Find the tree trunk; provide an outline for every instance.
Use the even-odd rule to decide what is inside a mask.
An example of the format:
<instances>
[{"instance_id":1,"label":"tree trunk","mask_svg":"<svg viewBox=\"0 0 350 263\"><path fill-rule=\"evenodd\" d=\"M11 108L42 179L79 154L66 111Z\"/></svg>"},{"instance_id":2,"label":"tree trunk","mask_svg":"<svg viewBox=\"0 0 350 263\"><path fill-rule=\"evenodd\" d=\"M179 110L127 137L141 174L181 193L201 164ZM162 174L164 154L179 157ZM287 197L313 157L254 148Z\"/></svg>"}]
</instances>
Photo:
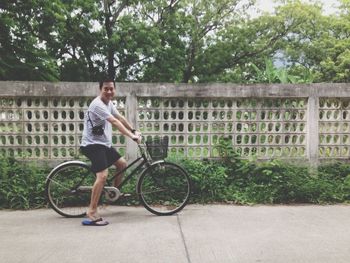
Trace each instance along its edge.
<instances>
[{"instance_id":1,"label":"tree trunk","mask_svg":"<svg viewBox=\"0 0 350 263\"><path fill-rule=\"evenodd\" d=\"M188 59L188 64L184 72L183 77L183 83L188 83L190 80L192 76L193 72L193 67L196 50L195 46L192 41L190 48Z\"/></svg>"}]
</instances>

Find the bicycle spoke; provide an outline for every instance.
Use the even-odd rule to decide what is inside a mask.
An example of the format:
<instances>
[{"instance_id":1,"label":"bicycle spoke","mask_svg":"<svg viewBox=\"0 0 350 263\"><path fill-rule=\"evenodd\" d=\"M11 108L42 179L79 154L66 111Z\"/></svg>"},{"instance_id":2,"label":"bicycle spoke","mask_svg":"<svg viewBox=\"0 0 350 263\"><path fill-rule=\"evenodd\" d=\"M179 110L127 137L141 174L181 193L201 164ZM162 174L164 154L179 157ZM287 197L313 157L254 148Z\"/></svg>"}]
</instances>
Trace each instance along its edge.
<instances>
[{"instance_id":1,"label":"bicycle spoke","mask_svg":"<svg viewBox=\"0 0 350 263\"><path fill-rule=\"evenodd\" d=\"M71 190L69 188L62 185L62 184L55 180L51 179L49 179L50 181L55 183L60 186L68 190L69 191Z\"/></svg>"}]
</instances>

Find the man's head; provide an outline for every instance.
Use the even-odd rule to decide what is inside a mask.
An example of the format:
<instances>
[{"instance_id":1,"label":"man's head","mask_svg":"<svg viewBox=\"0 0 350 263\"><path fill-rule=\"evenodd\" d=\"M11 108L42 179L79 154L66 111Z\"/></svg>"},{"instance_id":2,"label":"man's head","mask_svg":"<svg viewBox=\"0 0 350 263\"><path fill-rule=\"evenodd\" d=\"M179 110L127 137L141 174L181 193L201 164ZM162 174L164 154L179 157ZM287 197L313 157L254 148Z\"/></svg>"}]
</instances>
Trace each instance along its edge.
<instances>
[{"instance_id":1,"label":"man's head","mask_svg":"<svg viewBox=\"0 0 350 263\"><path fill-rule=\"evenodd\" d=\"M115 93L115 83L113 79L109 79L108 78L104 79L99 82L100 92L100 96L103 102L107 103L114 97Z\"/></svg>"},{"instance_id":2,"label":"man's head","mask_svg":"<svg viewBox=\"0 0 350 263\"><path fill-rule=\"evenodd\" d=\"M113 83L113 84L115 88L115 83L113 79L111 78L103 78L105 79L101 79L99 82L99 86L100 90L101 90L105 82L106 83Z\"/></svg>"}]
</instances>

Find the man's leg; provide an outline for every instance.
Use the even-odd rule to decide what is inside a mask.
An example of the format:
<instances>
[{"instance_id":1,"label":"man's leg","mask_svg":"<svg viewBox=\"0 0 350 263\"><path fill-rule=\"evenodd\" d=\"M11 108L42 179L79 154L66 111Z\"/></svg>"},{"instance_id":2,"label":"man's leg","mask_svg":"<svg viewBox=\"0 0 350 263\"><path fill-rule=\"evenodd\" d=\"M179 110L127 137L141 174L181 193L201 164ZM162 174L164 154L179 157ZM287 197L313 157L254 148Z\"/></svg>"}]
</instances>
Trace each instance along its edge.
<instances>
[{"instance_id":1,"label":"man's leg","mask_svg":"<svg viewBox=\"0 0 350 263\"><path fill-rule=\"evenodd\" d=\"M118 159L114 164L116 168L117 172L115 173L117 173L122 170L126 168L127 167L127 163L125 159L122 157ZM114 184L114 186L118 188L121 182L123 177L123 173L115 177Z\"/></svg>"},{"instance_id":2,"label":"man's leg","mask_svg":"<svg viewBox=\"0 0 350 263\"><path fill-rule=\"evenodd\" d=\"M97 211L98 202L100 198L102 191L108 175L108 169L103 170L103 171L96 173L96 179L92 189L91 198L90 204L88 210L87 215L91 220L95 220L99 218Z\"/></svg>"}]
</instances>

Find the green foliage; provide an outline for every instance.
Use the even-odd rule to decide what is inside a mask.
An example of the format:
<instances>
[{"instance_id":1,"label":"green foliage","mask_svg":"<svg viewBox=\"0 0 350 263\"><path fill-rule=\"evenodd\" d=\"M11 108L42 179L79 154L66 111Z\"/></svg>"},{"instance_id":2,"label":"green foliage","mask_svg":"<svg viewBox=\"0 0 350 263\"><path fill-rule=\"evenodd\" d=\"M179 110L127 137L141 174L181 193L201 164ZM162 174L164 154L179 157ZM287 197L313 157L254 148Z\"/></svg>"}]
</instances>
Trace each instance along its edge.
<instances>
[{"instance_id":1,"label":"green foliage","mask_svg":"<svg viewBox=\"0 0 350 263\"><path fill-rule=\"evenodd\" d=\"M205 203L206 202L221 201L225 201L226 191L227 191L226 186L227 176L228 178L227 168L214 161L204 160L206 161L184 159L186 160L181 160L181 164L186 170L191 177L193 189L193 196L191 197L192 201Z\"/></svg>"},{"instance_id":2,"label":"green foliage","mask_svg":"<svg viewBox=\"0 0 350 263\"><path fill-rule=\"evenodd\" d=\"M222 159L210 160L170 159L186 169L192 180L193 191L190 201L194 203L206 203L221 202L241 204L285 204L306 203L321 204L350 202L350 165L345 163L336 163L321 165L316 170L304 165L292 164L275 160L264 162L259 162L239 159L236 154L231 155L231 147L226 142L222 142L223 147L222 152ZM47 206L44 193L45 179L50 169L42 168L33 163L21 163L12 158L0 157L0 208L25 209L42 207ZM135 193L136 178L133 178L128 184L123 187L123 191L127 193ZM140 203L135 195L129 198L123 199L119 203L126 205L136 205Z\"/></svg>"},{"instance_id":3,"label":"green foliage","mask_svg":"<svg viewBox=\"0 0 350 263\"><path fill-rule=\"evenodd\" d=\"M320 4L307 3L297 0L286 2L278 8L276 16L284 17L285 21L293 24L289 31L288 36L281 40L280 45L280 50L283 50L286 59L292 68L302 65L314 72L315 82L348 82L350 78L349 63L350 59L349 44L350 7L347 1L341 1L342 5L339 9L339 15L326 15L322 14Z\"/></svg>"},{"instance_id":4,"label":"green foliage","mask_svg":"<svg viewBox=\"0 0 350 263\"><path fill-rule=\"evenodd\" d=\"M243 204L268 204L313 203L320 204L329 203L350 202L350 166L343 164L342 171L339 170L338 164L330 165L325 170L325 166L320 166L318 171L314 175L307 166L284 163L279 161L271 161L262 163L240 160L233 158L231 163L226 161L222 162L216 160L208 161L202 164L198 161L193 161L187 160L181 162L189 172L192 178L194 184L192 202L225 202Z\"/></svg>"},{"instance_id":5,"label":"green foliage","mask_svg":"<svg viewBox=\"0 0 350 263\"><path fill-rule=\"evenodd\" d=\"M261 70L253 63L250 64L255 72L252 75L252 79L248 79L248 82L257 83L281 83L283 84L290 83L294 84L299 83L312 83L314 79L313 75L309 69L300 67L298 69L296 67L290 70L283 68L277 68L273 63L272 59L265 59L265 69ZM296 75L292 75L294 71Z\"/></svg>"},{"instance_id":6,"label":"green foliage","mask_svg":"<svg viewBox=\"0 0 350 263\"><path fill-rule=\"evenodd\" d=\"M345 163L336 163L321 165L315 170L304 164L292 164L276 160L261 162L251 160L241 159L235 152L230 138L221 138L216 146L219 153L220 159L216 160L207 160L203 161L186 159L182 160L172 160L179 162L188 172L192 178L193 186L193 195L191 198L192 202L223 202L243 204L278 204L301 203L313 203L317 204L350 202L350 165Z\"/></svg>"},{"instance_id":7,"label":"green foliage","mask_svg":"<svg viewBox=\"0 0 350 263\"><path fill-rule=\"evenodd\" d=\"M46 47L41 35L44 31L48 32L53 31L54 24L52 14L52 9L49 2L37 0L17 1L16 2L4 0L0 6L0 28L1 32L0 41L0 80L37 80L58 81L58 69L55 58L51 56L49 51Z\"/></svg>"},{"instance_id":8,"label":"green foliage","mask_svg":"<svg viewBox=\"0 0 350 263\"><path fill-rule=\"evenodd\" d=\"M60 0L45 1L41 0L16 1L2 0L0 6L0 80L82 81L97 81L104 72L119 81L162 82L190 82L281 83L340 82L350 82L350 54L349 49L350 5L348 0L340 0L339 14L325 15L318 1L304 1L298 0L282 1L275 13L251 18L246 9L254 4L255 0L187 0L177 1L157 0L153 1L139 0L128 1ZM286 68L276 69L270 61L274 61L277 55L282 55Z\"/></svg>"},{"instance_id":9,"label":"green foliage","mask_svg":"<svg viewBox=\"0 0 350 263\"><path fill-rule=\"evenodd\" d=\"M21 163L12 158L0 157L0 208L28 209L31 208L41 207L45 204L44 187L45 179L47 172L45 168L40 168L34 163Z\"/></svg>"}]
</instances>

